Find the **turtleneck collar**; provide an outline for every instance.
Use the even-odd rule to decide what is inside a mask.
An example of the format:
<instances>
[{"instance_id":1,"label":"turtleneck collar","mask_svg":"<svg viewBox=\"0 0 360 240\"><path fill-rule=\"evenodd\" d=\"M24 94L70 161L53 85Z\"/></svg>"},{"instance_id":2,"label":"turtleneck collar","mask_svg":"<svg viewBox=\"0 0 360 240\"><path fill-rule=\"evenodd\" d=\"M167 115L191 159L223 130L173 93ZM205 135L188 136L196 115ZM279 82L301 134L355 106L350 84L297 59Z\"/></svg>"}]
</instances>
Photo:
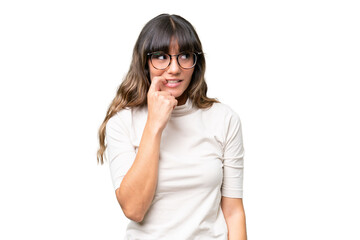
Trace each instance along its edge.
<instances>
[{"instance_id":1,"label":"turtleneck collar","mask_svg":"<svg viewBox=\"0 0 360 240\"><path fill-rule=\"evenodd\" d=\"M193 103L191 99L188 97L185 103L185 104L179 106L175 106L175 107L172 112L171 115L173 117L183 116L189 114L195 110L195 107L193 107Z\"/></svg>"}]
</instances>

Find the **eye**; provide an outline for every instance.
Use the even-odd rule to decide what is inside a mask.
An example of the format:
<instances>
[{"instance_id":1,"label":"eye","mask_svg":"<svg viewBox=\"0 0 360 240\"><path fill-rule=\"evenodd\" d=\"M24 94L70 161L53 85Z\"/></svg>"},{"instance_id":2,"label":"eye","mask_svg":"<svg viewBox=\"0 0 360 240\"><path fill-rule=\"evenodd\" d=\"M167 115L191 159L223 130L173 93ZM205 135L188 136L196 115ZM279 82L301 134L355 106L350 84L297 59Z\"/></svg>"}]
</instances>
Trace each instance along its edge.
<instances>
[{"instance_id":1,"label":"eye","mask_svg":"<svg viewBox=\"0 0 360 240\"><path fill-rule=\"evenodd\" d=\"M179 56L181 60L186 60L190 59L192 55L191 54L191 53L186 52L184 53L183 53Z\"/></svg>"},{"instance_id":2,"label":"eye","mask_svg":"<svg viewBox=\"0 0 360 240\"><path fill-rule=\"evenodd\" d=\"M167 54L166 54L162 52L156 52L152 54L152 58L158 60L167 60L168 58Z\"/></svg>"}]
</instances>

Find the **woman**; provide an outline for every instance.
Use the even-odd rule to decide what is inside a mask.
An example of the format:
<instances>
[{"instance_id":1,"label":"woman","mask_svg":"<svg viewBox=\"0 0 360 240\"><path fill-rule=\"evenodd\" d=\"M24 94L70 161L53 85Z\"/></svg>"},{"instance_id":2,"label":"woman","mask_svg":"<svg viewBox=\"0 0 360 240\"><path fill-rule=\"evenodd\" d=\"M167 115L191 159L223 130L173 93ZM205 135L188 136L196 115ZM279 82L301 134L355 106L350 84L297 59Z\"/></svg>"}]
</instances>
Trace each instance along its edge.
<instances>
[{"instance_id":1,"label":"woman","mask_svg":"<svg viewBox=\"0 0 360 240\"><path fill-rule=\"evenodd\" d=\"M206 96L207 85L204 79L205 67L205 60L200 40L192 25L185 19L177 15L161 14L148 22L142 30L135 45L130 68L107 112L105 119L99 130L100 147L97 160L103 164L105 148L107 150L110 170L117 199L126 217L131 220L128 226L125 239L167 239L215 239L246 240L245 214L242 201L243 191L243 160L244 150L242 141L241 124L239 117L230 107Z\"/></svg>"}]
</instances>

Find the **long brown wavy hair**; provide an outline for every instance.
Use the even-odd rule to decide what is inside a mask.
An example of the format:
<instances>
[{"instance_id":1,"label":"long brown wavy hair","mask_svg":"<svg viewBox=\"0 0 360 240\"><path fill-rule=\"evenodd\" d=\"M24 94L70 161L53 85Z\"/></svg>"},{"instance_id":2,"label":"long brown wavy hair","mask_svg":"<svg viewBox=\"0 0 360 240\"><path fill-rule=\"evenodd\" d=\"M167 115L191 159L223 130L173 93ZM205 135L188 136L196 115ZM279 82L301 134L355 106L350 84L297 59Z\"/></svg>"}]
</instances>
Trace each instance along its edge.
<instances>
[{"instance_id":1,"label":"long brown wavy hair","mask_svg":"<svg viewBox=\"0 0 360 240\"><path fill-rule=\"evenodd\" d=\"M106 147L105 142L106 125L109 119L122 109L127 108L147 106L147 94L151 83L149 74L148 59L147 53L157 51L161 51L168 52L171 39L175 38L178 43L180 52L182 51L203 52L200 40L193 26L185 19L177 15L161 14L150 20L143 28L134 46L131 64L127 74L118 88L117 92L108 109L104 120L99 129L98 134L100 147L97 152L97 161L103 165ZM220 102L215 98L209 98L206 96L207 90L207 85L204 78L206 64L204 54L199 54L197 62L192 77L191 81L187 89L187 95L192 101L195 106L199 108L209 108L216 102Z\"/></svg>"}]
</instances>

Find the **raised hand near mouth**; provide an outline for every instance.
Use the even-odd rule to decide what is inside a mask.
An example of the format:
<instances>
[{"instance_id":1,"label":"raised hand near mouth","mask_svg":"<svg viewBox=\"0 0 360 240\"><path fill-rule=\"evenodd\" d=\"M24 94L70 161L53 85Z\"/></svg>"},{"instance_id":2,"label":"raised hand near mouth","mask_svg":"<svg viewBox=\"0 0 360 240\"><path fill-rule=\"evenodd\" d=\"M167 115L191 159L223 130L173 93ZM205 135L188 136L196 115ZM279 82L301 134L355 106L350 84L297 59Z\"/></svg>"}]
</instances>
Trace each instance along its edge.
<instances>
[{"instance_id":1,"label":"raised hand near mouth","mask_svg":"<svg viewBox=\"0 0 360 240\"><path fill-rule=\"evenodd\" d=\"M161 91L162 86L166 85L166 79L161 76L157 77L154 77L151 83L149 90L147 94L148 114L148 124L152 126L153 128L158 129L162 131L165 127L170 118L172 110L177 106L178 102L174 96L169 92L165 91Z\"/></svg>"}]
</instances>

